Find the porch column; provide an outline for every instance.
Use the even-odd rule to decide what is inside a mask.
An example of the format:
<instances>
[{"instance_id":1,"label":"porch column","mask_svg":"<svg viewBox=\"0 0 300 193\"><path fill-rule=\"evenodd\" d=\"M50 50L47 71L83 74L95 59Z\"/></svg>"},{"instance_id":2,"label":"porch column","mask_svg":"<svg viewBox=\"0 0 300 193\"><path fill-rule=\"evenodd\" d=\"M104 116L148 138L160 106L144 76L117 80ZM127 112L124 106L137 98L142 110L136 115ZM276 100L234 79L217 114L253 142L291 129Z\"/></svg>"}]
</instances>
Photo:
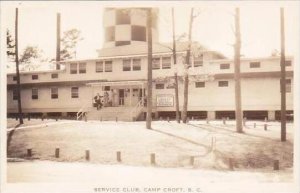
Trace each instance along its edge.
<instances>
[{"instance_id":1,"label":"porch column","mask_svg":"<svg viewBox=\"0 0 300 193\"><path fill-rule=\"evenodd\" d=\"M216 118L216 112L214 111L207 111L207 116L208 120L215 120Z\"/></svg>"},{"instance_id":2,"label":"porch column","mask_svg":"<svg viewBox=\"0 0 300 193\"><path fill-rule=\"evenodd\" d=\"M268 111L268 120L274 121L275 119L275 111Z\"/></svg>"},{"instance_id":3,"label":"porch column","mask_svg":"<svg viewBox=\"0 0 300 193\"><path fill-rule=\"evenodd\" d=\"M130 101L130 105L128 106L132 106L132 86L129 87Z\"/></svg>"},{"instance_id":4,"label":"porch column","mask_svg":"<svg viewBox=\"0 0 300 193\"><path fill-rule=\"evenodd\" d=\"M141 89L142 89L141 93L142 91L142 98L141 96L142 100L142 106L144 106L144 84L142 83Z\"/></svg>"}]
</instances>

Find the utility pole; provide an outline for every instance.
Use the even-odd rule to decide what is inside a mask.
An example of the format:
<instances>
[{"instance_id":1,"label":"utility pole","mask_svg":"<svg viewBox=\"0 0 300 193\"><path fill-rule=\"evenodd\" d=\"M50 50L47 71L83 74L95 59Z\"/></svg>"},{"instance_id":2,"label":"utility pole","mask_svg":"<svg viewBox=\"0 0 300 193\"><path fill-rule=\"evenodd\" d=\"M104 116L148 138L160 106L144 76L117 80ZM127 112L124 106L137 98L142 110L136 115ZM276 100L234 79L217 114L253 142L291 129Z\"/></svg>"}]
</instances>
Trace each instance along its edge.
<instances>
[{"instance_id":1,"label":"utility pole","mask_svg":"<svg viewBox=\"0 0 300 193\"><path fill-rule=\"evenodd\" d=\"M238 133L242 133L243 132L242 117L241 98L241 92L240 73L240 53L241 45L240 26L240 17L239 8L236 8L235 13L236 11L235 18L235 34L236 40L235 44L234 67L235 89L235 108L236 126L236 130Z\"/></svg>"},{"instance_id":2,"label":"utility pole","mask_svg":"<svg viewBox=\"0 0 300 193\"><path fill-rule=\"evenodd\" d=\"M60 28L61 18L60 13L57 13L57 34L56 49L56 70L59 70L60 68L60 63L59 65L60 59L60 44L61 40L60 35Z\"/></svg>"},{"instance_id":3,"label":"utility pole","mask_svg":"<svg viewBox=\"0 0 300 193\"><path fill-rule=\"evenodd\" d=\"M18 49L18 8L16 8L15 26L15 56L16 68L17 86L17 97L18 105L19 123L22 124L23 124L23 118L21 102L21 92L20 79L19 66Z\"/></svg>"},{"instance_id":4,"label":"utility pole","mask_svg":"<svg viewBox=\"0 0 300 193\"><path fill-rule=\"evenodd\" d=\"M186 60L184 76L184 99L182 115L182 119L183 123L186 123L187 121L187 115L188 97L188 89L189 81L188 70L190 62L191 51L191 47L192 41L191 42L192 33L193 18L194 20L193 10L195 9L191 8L190 21L189 26L188 43L188 47L187 51Z\"/></svg>"},{"instance_id":5,"label":"utility pole","mask_svg":"<svg viewBox=\"0 0 300 193\"><path fill-rule=\"evenodd\" d=\"M174 8L172 8L172 20L173 36L173 56L174 66L176 69L175 73L174 71L175 86L174 84L175 94L175 100L176 116L176 120L179 124L180 122L179 107L179 103L178 86L178 73L177 62L176 49L175 32L175 27L174 12Z\"/></svg>"},{"instance_id":6,"label":"utility pole","mask_svg":"<svg viewBox=\"0 0 300 193\"><path fill-rule=\"evenodd\" d=\"M151 8L147 8L149 9L146 9L147 13L147 31L148 49L148 63L147 82L147 112L146 123L146 127L147 129L151 129L152 113L152 13Z\"/></svg>"},{"instance_id":7,"label":"utility pole","mask_svg":"<svg viewBox=\"0 0 300 193\"><path fill-rule=\"evenodd\" d=\"M280 19L281 23L280 27L281 35L281 56L280 60L281 70L281 79L280 83L281 91L281 140L282 142L286 141L286 84L285 65L285 45L284 18L284 8L281 8L280 11Z\"/></svg>"}]
</instances>

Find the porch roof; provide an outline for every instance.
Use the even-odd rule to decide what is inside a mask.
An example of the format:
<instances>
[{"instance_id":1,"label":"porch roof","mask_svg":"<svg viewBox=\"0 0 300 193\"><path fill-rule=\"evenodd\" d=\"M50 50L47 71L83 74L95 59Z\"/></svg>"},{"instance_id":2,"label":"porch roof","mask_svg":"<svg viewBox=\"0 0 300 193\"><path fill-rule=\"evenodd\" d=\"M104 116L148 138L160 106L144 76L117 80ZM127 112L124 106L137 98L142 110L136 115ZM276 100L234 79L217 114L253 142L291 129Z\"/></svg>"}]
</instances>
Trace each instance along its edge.
<instances>
[{"instance_id":1,"label":"porch roof","mask_svg":"<svg viewBox=\"0 0 300 193\"><path fill-rule=\"evenodd\" d=\"M109 81L99 82L95 82L87 83L87 85L92 86L134 86L138 85L145 86L146 82L146 80L133 81L127 80L129 81L124 81L125 80L121 81Z\"/></svg>"}]
</instances>

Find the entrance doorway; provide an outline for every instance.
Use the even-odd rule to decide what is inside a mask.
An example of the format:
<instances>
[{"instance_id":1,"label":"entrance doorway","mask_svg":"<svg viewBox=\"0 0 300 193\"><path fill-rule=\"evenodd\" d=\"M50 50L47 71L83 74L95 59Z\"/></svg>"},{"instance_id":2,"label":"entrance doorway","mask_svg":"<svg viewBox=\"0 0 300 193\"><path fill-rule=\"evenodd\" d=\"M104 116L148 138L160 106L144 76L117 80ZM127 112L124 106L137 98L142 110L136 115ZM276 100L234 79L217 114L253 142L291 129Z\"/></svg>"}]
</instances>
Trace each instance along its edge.
<instances>
[{"instance_id":1,"label":"entrance doorway","mask_svg":"<svg viewBox=\"0 0 300 193\"><path fill-rule=\"evenodd\" d=\"M124 95L125 91L124 89L119 89L119 105L122 106L124 105L124 99L125 93Z\"/></svg>"}]
</instances>

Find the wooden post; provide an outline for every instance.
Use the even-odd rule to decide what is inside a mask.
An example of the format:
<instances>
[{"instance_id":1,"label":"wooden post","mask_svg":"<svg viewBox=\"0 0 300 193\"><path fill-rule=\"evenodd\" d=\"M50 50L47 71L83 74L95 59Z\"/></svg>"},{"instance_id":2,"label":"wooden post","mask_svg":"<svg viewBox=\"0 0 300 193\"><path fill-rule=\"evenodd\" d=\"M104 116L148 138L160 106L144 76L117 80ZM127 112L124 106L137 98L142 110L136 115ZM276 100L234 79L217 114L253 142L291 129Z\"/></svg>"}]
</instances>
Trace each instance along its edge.
<instances>
[{"instance_id":1,"label":"wooden post","mask_svg":"<svg viewBox=\"0 0 300 193\"><path fill-rule=\"evenodd\" d=\"M280 118L281 126L281 140L282 142L286 141L286 81L285 56L285 41L284 16L284 9L282 6L280 9L280 31L281 37L280 35L281 49L280 61L281 71L280 81L281 99L281 109L280 114L281 120Z\"/></svg>"},{"instance_id":2,"label":"wooden post","mask_svg":"<svg viewBox=\"0 0 300 193\"><path fill-rule=\"evenodd\" d=\"M167 119L168 123L170 121L168 116Z\"/></svg>"},{"instance_id":3,"label":"wooden post","mask_svg":"<svg viewBox=\"0 0 300 193\"><path fill-rule=\"evenodd\" d=\"M256 123L254 123L254 128L256 128Z\"/></svg>"},{"instance_id":4,"label":"wooden post","mask_svg":"<svg viewBox=\"0 0 300 193\"><path fill-rule=\"evenodd\" d=\"M32 156L32 149L27 149L27 156L30 157Z\"/></svg>"},{"instance_id":5,"label":"wooden post","mask_svg":"<svg viewBox=\"0 0 300 193\"><path fill-rule=\"evenodd\" d=\"M41 119L42 119L43 122L44 120L44 116L43 115Z\"/></svg>"},{"instance_id":6,"label":"wooden post","mask_svg":"<svg viewBox=\"0 0 300 193\"><path fill-rule=\"evenodd\" d=\"M117 151L117 162L121 162L122 161L121 158L121 152L119 151Z\"/></svg>"},{"instance_id":7,"label":"wooden post","mask_svg":"<svg viewBox=\"0 0 300 193\"><path fill-rule=\"evenodd\" d=\"M28 121L30 121L31 117L30 118L30 114L28 114Z\"/></svg>"},{"instance_id":8,"label":"wooden post","mask_svg":"<svg viewBox=\"0 0 300 193\"><path fill-rule=\"evenodd\" d=\"M163 119L161 115L159 119L161 122Z\"/></svg>"},{"instance_id":9,"label":"wooden post","mask_svg":"<svg viewBox=\"0 0 300 193\"><path fill-rule=\"evenodd\" d=\"M56 70L59 70L60 68L60 63L59 65L60 59L60 46L61 42L60 33L60 26L61 20L60 13L57 13L57 31L56 46Z\"/></svg>"},{"instance_id":10,"label":"wooden post","mask_svg":"<svg viewBox=\"0 0 300 193\"><path fill-rule=\"evenodd\" d=\"M246 122L247 118L245 117L244 116L243 122L243 126L246 126Z\"/></svg>"},{"instance_id":11,"label":"wooden post","mask_svg":"<svg viewBox=\"0 0 300 193\"><path fill-rule=\"evenodd\" d=\"M186 118L186 123L189 123L189 117Z\"/></svg>"},{"instance_id":12,"label":"wooden post","mask_svg":"<svg viewBox=\"0 0 300 193\"><path fill-rule=\"evenodd\" d=\"M85 112L84 114L84 119L86 123L87 121L87 117Z\"/></svg>"},{"instance_id":13,"label":"wooden post","mask_svg":"<svg viewBox=\"0 0 300 193\"><path fill-rule=\"evenodd\" d=\"M100 117L100 122L102 122L102 117Z\"/></svg>"},{"instance_id":14,"label":"wooden post","mask_svg":"<svg viewBox=\"0 0 300 193\"><path fill-rule=\"evenodd\" d=\"M194 156L190 156L190 165L193 166L194 166Z\"/></svg>"},{"instance_id":15,"label":"wooden post","mask_svg":"<svg viewBox=\"0 0 300 193\"><path fill-rule=\"evenodd\" d=\"M91 151L87 150L85 152L85 158L88 162L90 159L90 152Z\"/></svg>"},{"instance_id":16,"label":"wooden post","mask_svg":"<svg viewBox=\"0 0 300 193\"><path fill-rule=\"evenodd\" d=\"M225 126L226 122L226 121L224 117L223 118L223 123Z\"/></svg>"},{"instance_id":17,"label":"wooden post","mask_svg":"<svg viewBox=\"0 0 300 193\"><path fill-rule=\"evenodd\" d=\"M229 158L229 168L230 170L234 170L234 168L233 159L231 158Z\"/></svg>"},{"instance_id":18,"label":"wooden post","mask_svg":"<svg viewBox=\"0 0 300 193\"><path fill-rule=\"evenodd\" d=\"M153 152L150 157L151 165L155 165L156 164L155 155Z\"/></svg>"},{"instance_id":19,"label":"wooden post","mask_svg":"<svg viewBox=\"0 0 300 193\"><path fill-rule=\"evenodd\" d=\"M274 169L275 170L279 170L279 160L274 160L273 170Z\"/></svg>"},{"instance_id":20,"label":"wooden post","mask_svg":"<svg viewBox=\"0 0 300 193\"><path fill-rule=\"evenodd\" d=\"M55 150L55 157L58 158L59 158L60 150L61 149L57 148Z\"/></svg>"},{"instance_id":21,"label":"wooden post","mask_svg":"<svg viewBox=\"0 0 300 193\"><path fill-rule=\"evenodd\" d=\"M118 117L116 117L116 122L118 122Z\"/></svg>"},{"instance_id":22,"label":"wooden post","mask_svg":"<svg viewBox=\"0 0 300 193\"><path fill-rule=\"evenodd\" d=\"M192 120L194 120L194 117L192 115Z\"/></svg>"},{"instance_id":23,"label":"wooden post","mask_svg":"<svg viewBox=\"0 0 300 193\"><path fill-rule=\"evenodd\" d=\"M267 124L264 124L264 129L266 132L267 128Z\"/></svg>"},{"instance_id":24,"label":"wooden post","mask_svg":"<svg viewBox=\"0 0 300 193\"><path fill-rule=\"evenodd\" d=\"M207 117L206 122L208 125L209 123L209 119Z\"/></svg>"}]
</instances>

